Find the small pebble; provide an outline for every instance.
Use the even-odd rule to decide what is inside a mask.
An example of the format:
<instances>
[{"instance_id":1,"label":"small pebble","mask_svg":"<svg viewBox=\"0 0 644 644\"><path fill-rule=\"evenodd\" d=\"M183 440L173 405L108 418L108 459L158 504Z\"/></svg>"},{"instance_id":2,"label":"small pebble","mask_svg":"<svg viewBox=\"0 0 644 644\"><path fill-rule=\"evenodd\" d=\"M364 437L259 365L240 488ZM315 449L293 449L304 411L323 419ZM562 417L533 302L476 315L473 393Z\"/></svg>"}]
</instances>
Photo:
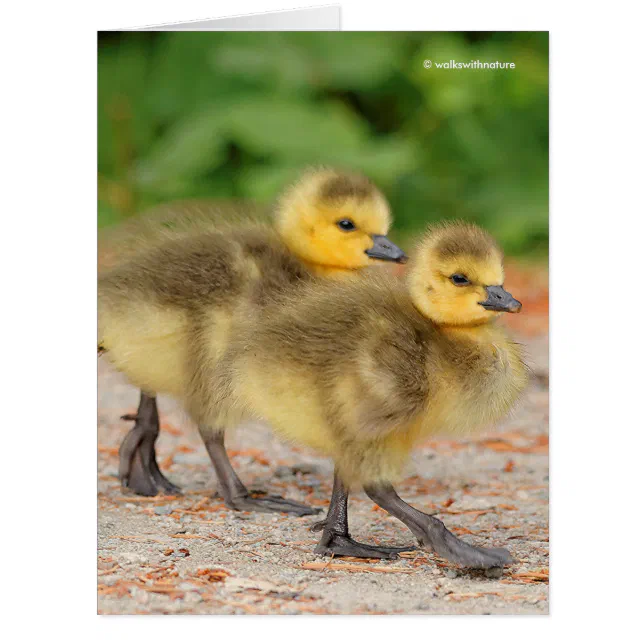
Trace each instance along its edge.
<instances>
[{"instance_id":1,"label":"small pebble","mask_svg":"<svg viewBox=\"0 0 644 644\"><path fill-rule=\"evenodd\" d=\"M450 579L454 579L458 577L459 576L459 572L457 570L453 569L449 569L444 573L445 577L446 577Z\"/></svg>"},{"instance_id":2,"label":"small pebble","mask_svg":"<svg viewBox=\"0 0 644 644\"><path fill-rule=\"evenodd\" d=\"M287 478L297 474L302 474L306 475L319 473L318 467L309 463L301 463L290 466L279 466L275 471L275 476L279 478Z\"/></svg>"},{"instance_id":3,"label":"small pebble","mask_svg":"<svg viewBox=\"0 0 644 644\"><path fill-rule=\"evenodd\" d=\"M485 575L487 578L494 579L498 579L502 577L503 575L503 568L501 567L493 567L491 568L490 568L485 571Z\"/></svg>"},{"instance_id":4,"label":"small pebble","mask_svg":"<svg viewBox=\"0 0 644 644\"><path fill-rule=\"evenodd\" d=\"M146 563L148 559L146 556L135 552L122 552L119 557L127 563L133 564L137 564Z\"/></svg>"},{"instance_id":5,"label":"small pebble","mask_svg":"<svg viewBox=\"0 0 644 644\"><path fill-rule=\"evenodd\" d=\"M195 591L196 587L191 583L187 582L183 582L178 585L179 590L186 591Z\"/></svg>"},{"instance_id":6,"label":"small pebble","mask_svg":"<svg viewBox=\"0 0 644 644\"><path fill-rule=\"evenodd\" d=\"M170 514L173 510L174 509L167 505L165 506L158 506L154 508L154 510L155 514L160 515L165 515Z\"/></svg>"},{"instance_id":7,"label":"small pebble","mask_svg":"<svg viewBox=\"0 0 644 644\"><path fill-rule=\"evenodd\" d=\"M192 603L198 603L203 601L203 599L199 593L197 592L187 592L184 597L184 601Z\"/></svg>"}]
</instances>

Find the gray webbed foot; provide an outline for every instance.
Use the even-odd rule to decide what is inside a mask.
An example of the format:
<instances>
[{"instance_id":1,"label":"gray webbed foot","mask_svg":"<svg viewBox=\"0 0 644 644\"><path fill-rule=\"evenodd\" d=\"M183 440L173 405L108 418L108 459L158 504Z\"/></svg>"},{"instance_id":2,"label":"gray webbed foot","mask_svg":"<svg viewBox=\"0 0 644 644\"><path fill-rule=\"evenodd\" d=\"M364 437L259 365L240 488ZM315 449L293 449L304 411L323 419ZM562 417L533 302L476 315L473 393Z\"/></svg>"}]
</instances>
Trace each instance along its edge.
<instances>
[{"instance_id":1,"label":"gray webbed foot","mask_svg":"<svg viewBox=\"0 0 644 644\"><path fill-rule=\"evenodd\" d=\"M316 554L329 555L334 554L340 556L344 554L346 556L381 558L396 558L392 557L382 556L382 553L389 554L395 554L403 552L409 552L419 550L415 545L400 547L374 546L357 542L348 535L332 533L323 536L315 550ZM310 529L313 532L319 532L324 531L328 523L327 518L313 524ZM372 554L355 554L355 547L362 549L360 551L370 551ZM346 548L354 548L354 552L350 553L343 553L339 551ZM380 557L372 553L375 551L381 553Z\"/></svg>"},{"instance_id":2,"label":"gray webbed foot","mask_svg":"<svg viewBox=\"0 0 644 644\"><path fill-rule=\"evenodd\" d=\"M394 548L373 546L355 541L348 535L341 535L332 533L323 536L319 543L315 547L314 552L320 555L329 556L333 555L338 556L350 556L360 558L372 558L393 560L399 558L397 553L416 549L415 547L407 548Z\"/></svg>"},{"instance_id":3,"label":"gray webbed foot","mask_svg":"<svg viewBox=\"0 0 644 644\"><path fill-rule=\"evenodd\" d=\"M468 568L485 569L504 566L513 562L510 552L502 548L485 548L473 546L458 538L447 529L442 522L434 517L430 517L431 521L427 529L427 535L419 536L419 541L422 545L430 547L437 554L449 561Z\"/></svg>"},{"instance_id":4,"label":"gray webbed foot","mask_svg":"<svg viewBox=\"0 0 644 644\"><path fill-rule=\"evenodd\" d=\"M351 538L348 528L348 489L336 470L334 477L334 482L331 500L326 518L315 523L310 529L314 532L322 532L321 538L314 550L316 554L327 556L335 555L340 556L350 556L360 558L397 559L399 552L418 550L415 546L407 547L389 547L370 545L358 542Z\"/></svg>"},{"instance_id":5,"label":"gray webbed foot","mask_svg":"<svg viewBox=\"0 0 644 644\"><path fill-rule=\"evenodd\" d=\"M258 496L248 495L238 496L224 502L230 509L241 511L271 512L292 514L299 516L313 515L319 513L320 509L311 507L294 501L277 496L270 495Z\"/></svg>"},{"instance_id":6,"label":"gray webbed foot","mask_svg":"<svg viewBox=\"0 0 644 644\"><path fill-rule=\"evenodd\" d=\"M450 532L442 522L435 517L422 512L403 501L397 494L391 484L382 483L365 487L368 496L384 509L407 525L422 546L430 548L437 554L451 562L467 568L483 569L498 568L512 562L512 557L507 550L500 548L492 548L488 549L470 545Z\"/></svg>"},{"instance_id":7,"label":"gray webbed foot","mask_svg":"<svg viewBox=\"0 0 644 644\"><path fill-rule=\"evenodd\" d=\"M231 464L224 445L224 434L201 425L200 430L205 445L215 469L219 484L219 490L227 507L234 510L241 511L271 512L292 514L299 516L316 514L321 510L277 496L254 493L250 492L238 477Z\"/></svg>"},{"instance_id":8,"label":"gray webbed foot","mask_svg":"<svg viewBox=\"0 0 644 644\"><path fill-rule=\"evenodd\" d=\"M141 400L137 414L125 414L122 419L135 421L135 426L130 430L121 444L119 451L119 478L123 488L142 496L155 496L160 493L175 495L180 494L180 489L166 478L160 470L156 459L155 448L155 443L159 433L159 422L155 399L142 393Z\"/></svg>"}]
</instances>

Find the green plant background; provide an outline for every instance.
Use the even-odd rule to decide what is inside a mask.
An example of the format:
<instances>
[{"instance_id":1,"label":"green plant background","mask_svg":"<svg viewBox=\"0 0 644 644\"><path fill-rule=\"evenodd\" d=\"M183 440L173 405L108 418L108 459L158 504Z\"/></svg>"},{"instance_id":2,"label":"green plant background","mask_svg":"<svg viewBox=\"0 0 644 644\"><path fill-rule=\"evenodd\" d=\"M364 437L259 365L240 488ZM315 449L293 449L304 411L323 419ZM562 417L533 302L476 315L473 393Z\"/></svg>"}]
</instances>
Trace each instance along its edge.
<instances>
[{"instance_id":1,"label":"green plant background","mask_svg":"<svg viewBox=\"0 0 644 644\"><path fill-rule=\"evenodd\" d=\"M250 199L269 205L279 191L307 165L324 164L361 171L371 177L389 197L395 219L394 240L412 237L430 221L456 217L479 222L496 234L509 254L545 256L548 237L548 34L544 32L316 32L271 33L267 32L100 32L98 44L98 226L112 225L154 204L185 198ZM514 70L424 68L425 59L437 62L499 61L516 63Z\"/></svg>"}]
</instances>

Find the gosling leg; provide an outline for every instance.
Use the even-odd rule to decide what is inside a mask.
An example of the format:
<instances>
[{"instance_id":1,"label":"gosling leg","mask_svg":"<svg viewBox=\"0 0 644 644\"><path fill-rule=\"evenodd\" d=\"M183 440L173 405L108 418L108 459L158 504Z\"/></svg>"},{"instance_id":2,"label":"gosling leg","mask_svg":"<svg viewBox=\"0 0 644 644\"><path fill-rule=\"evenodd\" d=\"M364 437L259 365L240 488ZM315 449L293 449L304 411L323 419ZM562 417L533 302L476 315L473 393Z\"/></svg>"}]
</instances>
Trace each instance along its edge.
<instances>
[{"instance_id":1,"label":"gosling leg","mask_svg":"<svg viewBox=\"0 0 644 644\"><path fill-rule=\"evenodd\" d=\"M404 523L418 539L421 546L429 547L440 556L452 562L468 568L488 569L494 567L499 567L512 562L512 557L507 550L500 548L483 548L470 545L452 534L441 521L412 507L401 499L390 484L377 484L365 486L365 492L374 502Z\"/></svg>"},{"instance_id":2,"label":"gosling leg","mask_svg":"<svg viewBox=\"0 0 644 644\"><path fill-rule=\"evenodd\" d=\"M180 489L169 481L161 472L156 460L155 445L159 432L159 419L156 398L141 392L140 403L136 414L128 414L121 417L125 420L134 420L135 424L121 444L119 451L119 477L123 487L143 496L154 496L162 492L173 494L180 494Z\"/></svg>"},{"instance_id":3,"label":"gosling leg","mask_svg":"<svg viewBox=\"0 0 644 644\"><path fill-rule=\"evenodd\" d=\"M216 472L220 487L226 506L234 510L243 511L273 512L294 514L300 516L315 514L321 510L277 496L270 495L256 496L251 494L238 477L229 460L224 444L224 436L222 432L216 432L200 427L200 432Z\"/></svg>"},{"instance_id":4,"label":"gosling leg","mask_svg":"<svg viewBox=\"0 0 644 644\"><path fill-rule=\"evenodd\" d=\"M322 536L314 551L317 554L329 556L333 555L365 558L398 559L398 552L417 550L416 546L406 547L382 547L363 544L352 539L348 530L348 490L336 471L334 475L334 482L331 500L326 519L315 524L310 530L315 531L322 531Z\"/></svg>"}]
</instances>

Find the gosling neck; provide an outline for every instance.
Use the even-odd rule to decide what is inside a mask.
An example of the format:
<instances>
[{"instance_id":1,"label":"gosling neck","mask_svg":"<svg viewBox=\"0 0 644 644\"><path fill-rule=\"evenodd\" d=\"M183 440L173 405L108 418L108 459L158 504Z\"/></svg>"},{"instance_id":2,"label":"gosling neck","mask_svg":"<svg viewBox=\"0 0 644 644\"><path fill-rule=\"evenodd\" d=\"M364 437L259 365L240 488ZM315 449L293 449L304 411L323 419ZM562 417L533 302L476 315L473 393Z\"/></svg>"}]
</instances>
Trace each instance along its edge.
<instances>
[{"instance_id":1,"label":"gosling neck","mask_svg":"<svg viewBox=\"0 0 644 644\"><path fill-rule=\"evenodd\" d=\"M357 274L357 269L350 269L328 265L319 264L302 259L302 261L313 274L319 277L338 279L342 279L348 276L353 276Z\"/></svg>"},{"instance_id":2,"label":"gosling neck","mask_svg":"<svg viewBox=\"0 0 644 644\"><path fill-rule=\"evenodd\" d=\"M474 323L457 325L453 324L445 324L437 325L442 333L448 336L457 337L466 337L473 340L487 338L499 330L496 324L496 318L495 318Z\"/></svg>"}]
</instances>

